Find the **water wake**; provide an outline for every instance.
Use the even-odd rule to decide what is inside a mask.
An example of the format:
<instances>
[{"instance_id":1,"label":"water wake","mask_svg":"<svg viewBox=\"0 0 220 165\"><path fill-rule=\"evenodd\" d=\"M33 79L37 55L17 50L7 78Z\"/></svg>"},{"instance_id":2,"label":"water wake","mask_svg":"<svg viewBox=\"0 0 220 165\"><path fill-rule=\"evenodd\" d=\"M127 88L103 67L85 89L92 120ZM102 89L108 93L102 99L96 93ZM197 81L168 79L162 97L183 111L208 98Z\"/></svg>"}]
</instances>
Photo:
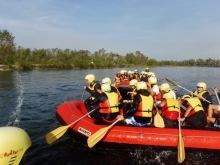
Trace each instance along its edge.
<instances>
[{"instance_id":1,"label":"water wake","mask_svg":"<svg viewBox=\"0 0 220 165\"><path fill-rule=\"evenodd\" d=\"M15 72L15 80L16 80L15 82L18 87L19 95L17 101L17 105L15 110L13 111L12 112L12 113L9 118L9 120L7 124L7 126L17 126L19 124L20 118L20 114L21 108L23 101L23 89L24 89L22 84L21 75L20 76L19 72Z\"/></svg>"}]
</instances>

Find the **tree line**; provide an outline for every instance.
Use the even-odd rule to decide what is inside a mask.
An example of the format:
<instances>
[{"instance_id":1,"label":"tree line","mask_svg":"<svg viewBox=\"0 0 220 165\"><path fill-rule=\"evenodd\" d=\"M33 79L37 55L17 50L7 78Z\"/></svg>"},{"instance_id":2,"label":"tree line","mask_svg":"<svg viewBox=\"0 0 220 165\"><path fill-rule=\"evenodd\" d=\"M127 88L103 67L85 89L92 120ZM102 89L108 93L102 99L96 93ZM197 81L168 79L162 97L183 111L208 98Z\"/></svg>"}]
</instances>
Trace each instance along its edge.
<instances>
[{"instance_id":1,"label":"tree line","mask_svg":"<svg viewBox=\"0 0 220 165\"><path fill-rule=\"evenodd\" d=\"M8 66L10 68L14 68L15 65L17 69L26 70L30 70L38 68L41 69L77 69L100 68L118 68L140 66L147 66L151 67L160 66L195 66L216 67L220 67L220 60L211 59L211 58L205 60L201 59L194 60L194 59L187 60L181 61L158 61L154 58L150 58L139 51L137 51L134 53L128 53L124 56L114 52L107 53L105 49L103 48L97 51L92 54L89 50L73 50L67 49L63 50L58 48L48 49L36 49L24 48L20 46L16 47L15 40L14 36L6 30L0 30L0 64Z\"/></svg>"}]
</instances>

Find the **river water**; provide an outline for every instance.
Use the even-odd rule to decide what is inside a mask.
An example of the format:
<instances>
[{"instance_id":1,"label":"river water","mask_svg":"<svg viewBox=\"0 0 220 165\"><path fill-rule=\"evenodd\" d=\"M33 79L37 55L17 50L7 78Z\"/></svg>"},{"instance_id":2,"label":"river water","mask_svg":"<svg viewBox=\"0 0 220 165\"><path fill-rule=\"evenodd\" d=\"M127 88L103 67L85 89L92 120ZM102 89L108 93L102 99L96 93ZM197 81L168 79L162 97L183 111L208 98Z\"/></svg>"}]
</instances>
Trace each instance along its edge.
<instances>
[{"instance_id":1,"label":"river water","mask_svg":"<svg viewBox=\"0 0 220 165\"><path fill-rule=\"evenodd\" d=\"M109 77L113 79L116 71L123 69L131 70L138 69L140 73L144 68L117 68L113 69L72 70L67 70L59 71L55 70L49 71L39 71L37 70L25 72L14 71L14 72L5 71L0 73L0 126L14 126L23 128L29 135L32 141L32 145L28 150L26 164L29 165L113 165L117 164L124 165L140 165L144 164L151 165L168 165L177 164L177 148L146 147L138 146L131 148L128 146L121 148L119 144L117 148L95 148L89 149L86 144L80 142L72 138L67 134L63 135L62 137L52 144L48 145L45 140L45 135L51 131L59 127L60 125L56 118L55 111L58 106L65 101L74 99L79 100L82 98L83 88L86 84L84 77L88 74L94 74L97 80L101 81L105 77ZM166 83L165 77L175 81L187 90L195 90L198 82L203 81L207 84L207 88L212 94L214 103L217 103L214 92L211 89L214 85L220 89L220 68L193 67L191 68L178 68L161 67L157 68L150 68L157 76L159 80L158 84ZM216 165L220 163L220 151L191 149L186 149L186 160L181 164L188 165ZM188 93L186 90L173 86L172 87L178 90L178 95L182 95ZM84 94L83 99L87 98L88 93Z\"/></svg>"}]
</instances>

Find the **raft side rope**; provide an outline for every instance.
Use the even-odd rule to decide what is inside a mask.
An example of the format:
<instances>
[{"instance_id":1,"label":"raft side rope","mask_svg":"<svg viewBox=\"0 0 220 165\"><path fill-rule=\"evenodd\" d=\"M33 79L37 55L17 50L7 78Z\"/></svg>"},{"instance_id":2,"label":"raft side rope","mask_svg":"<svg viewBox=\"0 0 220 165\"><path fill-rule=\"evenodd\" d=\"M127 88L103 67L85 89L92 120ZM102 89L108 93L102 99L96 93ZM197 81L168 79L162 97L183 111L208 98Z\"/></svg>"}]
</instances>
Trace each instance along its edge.
<instances>
[{"instance_id":1,"label":"raft side rope","mask_svg":"<svg viewBox=\"0 0 220 165\"><path fill-rule=\"evenodd\" d=\"M17 105L15 110L13 111L12 112L12 113L9 118L9 120L6 126L15 126L19 124L20 120L20 114L21 108L23 101L23 94L24 88L22 84L21 75L17 72L15 72L15 74L16 80L20 81L18 83L19 93L20 93L17 100Z\"/></svg>"}]
</instances>

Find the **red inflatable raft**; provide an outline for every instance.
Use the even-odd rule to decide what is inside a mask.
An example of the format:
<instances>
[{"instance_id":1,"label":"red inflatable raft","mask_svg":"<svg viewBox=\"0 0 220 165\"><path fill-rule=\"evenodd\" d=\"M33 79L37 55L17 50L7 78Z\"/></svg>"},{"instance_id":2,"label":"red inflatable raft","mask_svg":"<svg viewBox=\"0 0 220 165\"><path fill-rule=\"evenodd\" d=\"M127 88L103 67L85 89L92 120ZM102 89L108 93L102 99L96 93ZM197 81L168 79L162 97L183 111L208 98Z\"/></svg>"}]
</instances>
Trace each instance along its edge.
<instances>
[{"instance_id":1,"label":"red inflatable raft","mask_svg":"<svg viewBox=\"0 0 220 165\"><path fill-rule=\"evenodd\" d=\"M114 125L108 132L105 137L100 142L113 143L129 144L144 145L161 146L178 147L178 128L167 128L145 127L125 126L119 125ZM216 129L208 130L198 130L188 129L182 128L182 134L185 147L190 148L216 149L219 150L220 148L220 131ZM72 123L87 113L83 102L75 100L69 101L64 103L59 106L56 112L58 117L62 120L62 124L67 125ZM88 137L93 134L97 131L102 128L107 127L107 125L95 125L92 118L86 116L73 125L68 129L87 138Z\"/></svg>"}]
</instances>

